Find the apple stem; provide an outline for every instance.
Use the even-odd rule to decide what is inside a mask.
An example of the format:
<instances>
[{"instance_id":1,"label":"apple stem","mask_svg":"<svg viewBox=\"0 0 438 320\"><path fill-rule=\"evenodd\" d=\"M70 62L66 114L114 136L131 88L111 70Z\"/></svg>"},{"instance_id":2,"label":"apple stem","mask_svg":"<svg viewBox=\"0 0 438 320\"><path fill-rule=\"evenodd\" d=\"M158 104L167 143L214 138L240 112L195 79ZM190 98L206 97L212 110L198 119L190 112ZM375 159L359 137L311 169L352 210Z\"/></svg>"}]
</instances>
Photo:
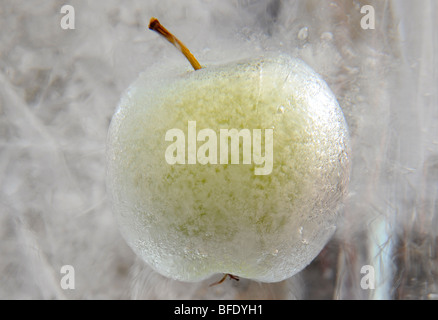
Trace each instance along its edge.
<instances>
[{"instance_id":1,"label":"apple stem","mask_svg":"<svg viewBox=\"0 0 438 320\"><path fill-rule=\"evenodd\" d=\"M202 68L202 67L193 55L184 44L165 28L164 28L156 18L152 17L149 24L149 29L155 31L164 37L178 49L182 52L187 59L195 70L198 70Z\"/></svg>"}]
</instances>

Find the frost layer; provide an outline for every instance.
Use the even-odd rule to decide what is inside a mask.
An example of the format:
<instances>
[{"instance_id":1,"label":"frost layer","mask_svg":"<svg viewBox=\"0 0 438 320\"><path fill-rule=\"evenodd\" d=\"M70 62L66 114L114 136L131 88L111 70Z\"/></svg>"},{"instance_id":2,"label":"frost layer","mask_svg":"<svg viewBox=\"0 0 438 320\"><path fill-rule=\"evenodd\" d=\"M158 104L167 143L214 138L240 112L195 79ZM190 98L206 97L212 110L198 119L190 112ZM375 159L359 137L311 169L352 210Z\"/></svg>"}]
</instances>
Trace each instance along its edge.
<instances>
[{"instance_id":1,"label":"frost layer","mask_svg":"<svg viewBox=\"0 0 438 320\"><path fill-rule=\"evenodd\" d=\"M314 259L335 231L337 213L348 179L349 168L347 127L342 113L332 92L318 75L301 61L285 56L255 59L225 66L209 66L198 71L187 72L176 76L167 70L151 70L142 74L123 96L111 123L108 140L108 185L115 213L124 236L134 251L157 271L171 278L186 281L202 280L215 273L227 273L266 282L282 281L300 271ZM197 131L207 128L213 129L219 135L219 129L274 129L273 168L271 175L259 176L254 174L254 165L200 165L169 165L165 160L165 151L171 142L165 142L165 134L169 129L178 128L185 132L187 141L187 121L196 121Z\"/></svg>"}]
</instances>

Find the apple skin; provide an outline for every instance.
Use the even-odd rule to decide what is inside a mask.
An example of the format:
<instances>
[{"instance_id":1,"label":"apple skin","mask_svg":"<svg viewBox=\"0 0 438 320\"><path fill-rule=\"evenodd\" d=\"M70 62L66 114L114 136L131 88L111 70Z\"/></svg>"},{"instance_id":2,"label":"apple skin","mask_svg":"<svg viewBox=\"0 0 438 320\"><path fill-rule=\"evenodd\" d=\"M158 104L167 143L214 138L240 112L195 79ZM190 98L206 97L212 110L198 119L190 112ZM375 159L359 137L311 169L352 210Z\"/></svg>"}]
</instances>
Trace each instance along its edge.
<instances>
[{"instance_id":1,"label":"apple skin","mask_svg":"<svg viewBox=\"0 0 438 320\"><path fill-rule=\"evenodd\" d=\"M199 281L218 273L226 273L263 282L277 282L290 277L300 271L314 259L334 233L338 215L349 177L349 137L346 122L334 95L324 81L302 61L285 55L261 57L220 66L210 66L193 72L177 72L164 69L148 71L140 75L122 97L109 129L107 151L108 169L107 184L114 211L124 237L133 250L156 271L170 278L183 281ZM274 129L273 168L271 175L254 175L254 165L200 165L169 165L165 160L165 151L170 143L165 141L165 131L174 128L182 129L187 134L187 122L197 121L197 130L211 128L217 132L221 129Z\"/></svg>"}]
</instances>

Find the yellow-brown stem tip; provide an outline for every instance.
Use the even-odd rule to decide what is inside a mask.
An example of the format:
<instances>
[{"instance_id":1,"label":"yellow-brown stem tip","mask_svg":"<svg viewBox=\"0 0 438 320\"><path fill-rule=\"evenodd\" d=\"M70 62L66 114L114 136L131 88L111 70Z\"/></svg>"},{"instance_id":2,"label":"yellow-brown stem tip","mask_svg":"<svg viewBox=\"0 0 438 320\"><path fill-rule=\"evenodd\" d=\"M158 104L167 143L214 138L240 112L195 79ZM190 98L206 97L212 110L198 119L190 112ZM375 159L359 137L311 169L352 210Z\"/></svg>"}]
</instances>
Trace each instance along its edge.
<instances>
[{"instance_id":1,"label":"yellow-brown stem tip","mask_svg":"<svg viewBox=\"0 0 438 320\"><path fill-rule=\"evenodd\" d=\"M157 26L159 23L158 19L157 19L153 17L150 20L148 28L151 30L155 30Z\"/></svg>"}]
</instances>

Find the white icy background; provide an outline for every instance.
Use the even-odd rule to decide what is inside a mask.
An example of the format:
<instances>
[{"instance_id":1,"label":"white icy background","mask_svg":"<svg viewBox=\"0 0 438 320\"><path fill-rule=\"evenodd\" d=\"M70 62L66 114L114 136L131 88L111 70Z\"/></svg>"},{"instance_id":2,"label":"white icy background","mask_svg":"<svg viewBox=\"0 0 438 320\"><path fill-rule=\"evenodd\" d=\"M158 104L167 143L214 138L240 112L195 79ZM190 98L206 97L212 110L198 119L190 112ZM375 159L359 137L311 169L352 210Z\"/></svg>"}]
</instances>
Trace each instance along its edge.
<instances>
[{"instance_id":1,"label":"white icy background","mask_svg":"<svg viewBox=\"0 0 438 320\"><path fill-rule=\"evenodd\" d=\"M60 9L65 1L14 1L0 0L0 298L88 299L93 298L227 298L231 299L350 298L438 299L438 204L438 111L437 86L438 4L435 0L411 1L240 0L140 1L68 1L76 9L76 30L62 30ZM163 278L137 259L121 237L110 209L105 189L105 141L110 118L122 93L141 71L154 63L188 64L178 52L156 34L146 29L150 16L156 17L187 44L201 62L229 61L249 53L280 49L303 59L324 77L338 98L350 128L352 139L352 168L350 190L337 233L318 258L297 276L278 284L262 284L246 280L238 282L227 280L223 285L209 288L209 284L219 279L220 275L201 283L182 283ZM361 30L360 6L372 3L376 11L376 30ZM375 266L377 287L374 291L362 290L360 268L367 264ZM76 290L61 290L61 265L73 265L76 272Z\"/></svg>"}]
</instances>

